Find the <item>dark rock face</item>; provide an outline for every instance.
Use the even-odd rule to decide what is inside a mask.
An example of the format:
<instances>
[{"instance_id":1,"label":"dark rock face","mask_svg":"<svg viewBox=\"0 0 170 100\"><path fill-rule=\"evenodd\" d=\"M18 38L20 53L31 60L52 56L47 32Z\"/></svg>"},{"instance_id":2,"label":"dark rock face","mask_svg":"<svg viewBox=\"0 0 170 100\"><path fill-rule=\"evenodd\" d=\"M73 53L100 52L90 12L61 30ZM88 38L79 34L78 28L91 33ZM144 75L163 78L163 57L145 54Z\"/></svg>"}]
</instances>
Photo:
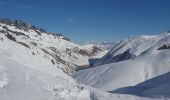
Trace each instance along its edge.
<instances>
[{"instance_id":1,"label":"dark rock face","mask_svg":"<svg viewBox=\"0 0 170 100\"><path fill-rule=\"evenodd\" d=\"M105 64L113 62L118 62L127 60L135 58L137 56L135 54L131 53L131 50L129 49L124 52L118 55L114 56L110 55L107 55L107 56L103 61L103 64ZM99 65L97 64L99 63L95 63L99 61L99 62L103 60L100 58L95 58L97 59L89 59L89 62L90 66L96 66L96 64Z\"/></svg>"},{"instance_id":2,"label":"dark rock face","mask_svg":"<svg viewBox=\"0 0 170 100\"><path fill-rule=\"evenodd\" d=\"M29 38L29 36L24 34L25 33L14 31L13 31L9 29L5 26L3 26L3 30L4 29L8 32L10 32L16 35L17 36L21 35L26 37Z\"/></svg>"},{"instance_id":3,"label":"dark rock face","mask_svg":"<svg viewBox=\"0 0 170 100\"><path fill-rule=\"evenodd\" d=\"M30 48L26 43L20 42L16 42L28 48Z\"/></svg>"},{"instance_id":4,"label":"dark rock face","mask_svg":"<svg viewBox=\"0 0 170 100\"><path fill-rule=\"evenodd\" d=\"M14 38L10 33L9 35L7 32L6 37L11 40L16 42L16 38Z\"/></svg>"},{"instance_id":5,"label":"dark rock face","mask_svg":"<svg viewBox=\"0 0 170 100\"><path fill-rule=\"evenodd\" d=\"M93 53L94 54L98 52L99 51L104 51L99 48L95 46L93 46L92 54Z\"/></svg>"},{"instance_id":6,"label":"dark rock face","mask_svg":"<svg viewBox=\"0 0 170 100\"><path fill-rule=\"evenodd\" d=\"M127 50L123 53L113 57L112 60L115 62L124 61L125 60L132 59L136 57L136 55L131 53L129 48L128 50Z\"/></svg>"},{"instance_id":7,"label":"dark rock face","mask_svg":"<svg viewBox=\"0 0 170 100\"><path fill-rule=\"evenodd\" d=\"M170 44L165 44L167 45L164 45L159 48L158 49L158 50L169 49L170 49Z\"/></svg>"}]
</instances>

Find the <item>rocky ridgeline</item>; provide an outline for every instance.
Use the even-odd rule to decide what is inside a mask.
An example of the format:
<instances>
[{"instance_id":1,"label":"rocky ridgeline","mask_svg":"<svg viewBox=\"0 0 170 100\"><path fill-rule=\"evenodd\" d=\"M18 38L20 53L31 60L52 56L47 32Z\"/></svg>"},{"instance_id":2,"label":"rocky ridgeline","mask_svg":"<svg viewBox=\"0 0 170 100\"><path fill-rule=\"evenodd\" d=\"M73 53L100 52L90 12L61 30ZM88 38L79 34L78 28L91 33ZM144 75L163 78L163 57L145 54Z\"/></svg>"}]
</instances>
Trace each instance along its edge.
<instances>
[{"instance_id":1,"label":"rocky ridgeline","mask_svg":"<svg viewBox=\"0 0 170 100\"><path fill-rule=\"evenodd\" d=\"M45 59L49 59L47 60L57 68L63 69L62 70L68 74L72 74L75 68L83 65L87 65L89 57L94 56L99 53L104 51L94 46L89 48L84 48L84 47L73 43L68 40L70 39L66 37L61 34L60 34L49 32L41 28L38 28L30 24L28 24L20 20L0 19L0 33L4 35L7 38L31 50L33 56L41 55ZM43 52L42 54L40 53Z\"/></svg>"}]
</instances>

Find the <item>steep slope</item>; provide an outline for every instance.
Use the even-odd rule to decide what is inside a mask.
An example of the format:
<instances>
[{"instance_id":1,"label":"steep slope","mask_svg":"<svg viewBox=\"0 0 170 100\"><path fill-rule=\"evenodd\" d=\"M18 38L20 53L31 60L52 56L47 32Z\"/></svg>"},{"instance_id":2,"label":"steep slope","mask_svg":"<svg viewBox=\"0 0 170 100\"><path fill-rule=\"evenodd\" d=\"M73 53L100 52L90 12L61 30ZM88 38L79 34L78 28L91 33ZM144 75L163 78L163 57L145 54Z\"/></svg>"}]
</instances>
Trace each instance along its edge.
<instances>
[{"instance_id":1,"label":"steep slope","mask_svg":"<svg viewBox=\"0 0 170 100\"><path fill-rule=\"evenodd\" d=\"M40 50L38 55L36 56L32 55L32 50L15 42L14 42L7 38L4 34L0 34L0 56L1 54L0 61L0 91L1 95L0 96L0 100L113 100L113 98L117 100L133 99L134 100L137 98L140 99L140 97L125 95L113 95L109 93L103 92L93 88L79 84L75 81L68 75L61 70L62 69L57 68L50 62L46 58L42 57L44 54L44 52ZM142 97L141 100L143 99Z\"/></svg>"},{"instance_id":2,"label":"steep slope","mask_svg":"<svg viewBox=\"0 0 170 100\"><path fill-rule=\"evenodd\" d=\"M50 61L48 60L53 58L52 56L48 56L48 53L45 52L37 47L32 48L32 45L28 44L22 44L18 43L19 38L11 33L11 34L7 31L5 33L1 33L0 36L0 56L1 54L0 61L0 91L1 95L0 96L0 100L95 100L91 98L98 98L98 100L104 100L97 97L94 96L96 95L91 95L91 93L102 96L102 98L111 98L104 96L108 93L100 92L100 94L93 93L93 89L92 91L89 87L84 87L78 84L77 83L73 78L66 73L64 73L62 69L56 66ZM15 38L17 40L11 40L11 37ZM27 42L23 40L24 41L23 43ZM6 34L10 34L9 36ZM46 58L49 57L49 59ZM107 99L110 100L112 99Z\"/></svg>"},{"instance_id":3,"label":"steep slope","mask_svg":"<svg viewBox=\"0 0 170 100\"><path fill-rule=\"evenodd\" d=\"M32 55L37 56L41 55L43 58L48 59L48 61L52 63L55 66L61 69L65 72L69 74L72 74L74 68L78 66L85 65L87 65L89 57L93 56L99 53L102 53L103 51L96 49L95 51L92 49L87 49L82 46L70 42L68 38L61 35L62 34L52 33L48 32L43 29L39 28L36 28L36 27L26 23L19 20L14 20L14 21L7 19L0 19L0 34L2 34L12 41L17 43L21 45L26 47L32 51ZM41 54L40 53L40 52L45 52Z\"/></svg>"},{"instance_id":4,"label":"steep slope","mask_svg":"<svg viewBox=\"0 0 170 100\"><path fill-rule=\"evenodd\" d=\"M73 73L69 70L73 69L69 66L78 66L87 63L89 57L96 55L98 53L102 53L103 51L97 48L85 48L87 47L77 45L68 41L68 39L63 36L59 34L55 34L49 33L42 29L37 28L21 21L15 20L17 21L12 21L8 19L0 19L0 56L1 54L0 61L0 100L60 100L112 100L113 96L111 94L104 92L82 85L78 84L72 77L67 74ZM116 95L113 97L118 98L118 96ZM132 96L128 98L133 98ZM121 97L124 98L124 96Z\"/></svg>"},{"instance_id":5,"label":"steep slope","mask_svg":"<svg viewBox=\"0 0 170 100\"><path fill-rule=\"evenodd\" d=\"M1 34L1 38L4 40L0 42L0 56L1 54L0 61L0 90L1 94L0 99L3 100L31 100L38 100L36 99L46 100L47 98L52 100L52 99L56 98L54 89L56 88L60 89L61 88L62 90L62 87L66 89L70 87L75 85L75 81L61 70L56 68L49 62L45 58L41 57L43 53L44 52L39 51L40 55L39 56L35 56L31 55L31 50L19 44L12 41L11 41Z\"/></svg>"},{"instance_id":6,"label":"steep slope","mask_svg":"<svg viewBox=\"0 0 170 100\"><path fill-rule=\"evenodd\" d=\"M155 40L158 41L148 49L143 52L143 49L140 53L135 53L139 55L133 59L130 59L125 61L114 63L107 64L103 65L97 67L84 70L77 72L76 76L75 74L75 79L79 82L86 84L105 91L112 91L125 87L134 86L142 82L152 78L166 73L170 71L170 62L169 64L170 58L170 49L166 47L166 48L160 50L160 48L164 47L164 45L169 45L170 43L170 34L167 33L156 37L159 37L159 40Z\"/></svg>"},{"instance_id":7,"label":"steep slope","mask_svg":"<svg viewBox=\"0 0 170 100\"><path fill-rule=\"evenodd\" d=\"M170 85L169 87L170 81L170 73L166 73L166 74L161 75L152 79L146 81L139 84L132 88L135 88L136 92L137 94L137 92L141 94L139 95L150 96L154 95L159 96L163 95L167 97L170 97ZM144 87L144 89L140 89L139 87Z\"/></svg>"},{"instance_id":8,"label":"steep slope","mask_svg":"<svg viewBox=\"0 0 170 100\"><path fill-rule=\"evenodd\" d=\"M129 87L125 87L112 91L112 93L130 94L141 96L149 96L147 97L156 96L158 97L161 96L159 97L163 96L170 97L170 85L169 87L170 81L170 74L169 72L165 74L164 74L148 80L141 83L135 86Z\"/></svg>"},{"instance_id":9,"label":"steep slope","mask_svg":"<svg viewBox=\"0 0 170 100\"><path fill-rule=\"evenodd\" d=\"M135 57L139 55L143 52L148 49L159 41L163 36L161 35L152 35L150 36L142 36L130 37L121 41L114 46L105 56L100 59L99 59L96 61L92 61L93 64L91 65L95 65L95 66L109 63L113 62L117 62L127 60Z\"/></svg>"},{"instance_id":10,"label":"steep slope","mask_svg":"<svg viewBox=\"0 0 170 100\"><path fill-rule=\"evenodd\" d=\"M94 56L89 57L89 59L94 58L100 58L104 56L104 55L109 51L105 49L98 46L94 44L87 44L82 46L83 48L83 50L88 50L93 52L94 54L93 53Z\"/></svg>"}]
</instances>

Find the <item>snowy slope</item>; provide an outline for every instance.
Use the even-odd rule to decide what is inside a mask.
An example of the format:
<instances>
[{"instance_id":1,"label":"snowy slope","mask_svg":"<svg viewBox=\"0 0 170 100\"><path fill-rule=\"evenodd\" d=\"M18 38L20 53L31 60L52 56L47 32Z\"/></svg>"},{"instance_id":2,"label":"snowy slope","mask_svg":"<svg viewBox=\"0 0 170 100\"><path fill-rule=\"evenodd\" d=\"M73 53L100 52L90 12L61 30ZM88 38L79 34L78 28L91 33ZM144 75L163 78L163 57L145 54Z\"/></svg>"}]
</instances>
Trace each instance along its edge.
<instances>
[{"instance_id":1,"label":"snowy slope","mask_svg":"<svg viewBox=\"0 0 170 100\"><path fill-rule=\"evenodd\" d=\"M70 42L68 38L61 35L62 34L52 33L48 32L43 29L39 28L36 28L36 27L26 23L19 20L11 21L13 20L5 19L0 19L0 34L2 34L6 36L6 37L14 42L15 42L30 49L32 51L32 55L36 56L40 56L46 59L55 66L61 69L65 72L69 74L71 74L76 66L87 65L89 57L96 56L94 55L102 53L104 52L98 49L98 48L94 50L94 49L85 48L82 46Z\"/></svg>"},{"instance_id":2,"label":"snowy slope","mask_svg":"<svg viewBox=\"0 0 170 100\"><path fill-rule=\"evenodd\" d=\"M106 63L117 62L127 60L135 57L139 55L143 52L148 49L160 40L163 36L161 35L157 35L143 36L145 35L142 36L130 37L121 41L114 46L106 55L99 60L95 62L93 62L95 66L97 65L108 64Z\"/></svg>"},{"instance_id":3,"label":"snowy slope","mask_svg":"<svg viewBox=\"0 0 170 100\"><path fill-rule=\"evenodd\" d=\"M170 34L166 33L168 34L162 34L158 36L154 36L155 39L155 37L159 39L159 40L156 39L157 42L152 45L149 47L147 43L146 45L147 49L144 51L140 49L140 52L138 51L134 53L139 54L138 56L133 59L130 59L125 61L114 63L107 64L95 67L96 68L91 68L77 72L75 76L75 78L77 81L105 91L112 91L125 87L134 86L142 82L155 77L169 72L170 70L170 49L166 47L167 48L159 50L161 49L159 48L165 45L169 45L170 43ZM140 45L138 45L136 46L140 47ZM146 38L151 38L149 37L148 37ZM133 48L132 48L133 50L135 49ZM153 38L152 36L152 38L151 41Z\"/></svg>"},{"instance_id":4,"label":"snowy slope","mask_svg":"<svg viewBox=\"0 0 170 100\"><path fill-rule=\"evenodd\" d=\"M164 74L148 80L141 83L135 86L129 87L125 87L118 89L114 91L111 92L114 93L129 94L130 94L142 96L149 96L147 97L155 96L160 97L158 96L163 96L170 97L170 85L169 87L170 81L170 74L169 72L165 74Z\"/></svg>"},{"instance_id":5,"label":"snowy slope","mask_svg":"<svg viewBox=\"0 0 170 100\"><path fill-rule=\"evenodd\" d=\"M94 44L84 44L86 45L82 45L83 49L84 50L88 50L93 52L94 54L93 53L94 56L89 57L89 59L94 58L100 58L104 56L108 51L108 50L103 48L98 45Z\"/></svg>"},{"instance_id":6,"label":"snowy slope","mask_svg":"<svg viewBox=\"0 0 170 100\"><path fill-rule=\"evenodd\" d=\"M126 95L121 95L106 93L90 87L79 84L75 81L70 76L65 73L60 69L56 68L52 63L47 61L49 60L42 57L41 58L41 52L43 55L43 52L39 51L40 55L36 56L32 55L32 51L30 49L10 40L5 36L2 34L0 34L1 40L3 37L3 41L0 41L0 56L1 54L0 61L0 100L114 100L112 99L120 100L124 100L128 98L130 100L137 100L135 99L144 100L151 100L147 98L142 98L134 96Z\"/></svg>"},{"instance_id":7,"label":"snowy slope","mask_svg":"<svg viewBox=\"0 0 170 100\"><path fill-rule=\"evenodd\" d=\"M146 37L142 37L141 41L149 41L148 43L153 45L147 46L150 44L140 46L133 50L133 54L138 55L133 59L127 60L122 62L112 63L105 65L80 71L75 75L76 81L70 75L77 66L88 65L88 58L97 58L102 56L108 50L104 50L96 46L91 44L83 46L78 45L70 42L68 38L56 33L50 33L44 30L18 20L12 21L8 19L0 19L0 87L0 100L160 100L164 99L169 100L169 97L157 98L148 97L153 91L154 95L158 95L156 94L165 95L165 93L169 93L169 87L168 89L169 80L165 81L160 78L152 80L148 82L146 81L152 78L166 73L170 71L169 64L170 58L170 54L169 50L170 46L170 34L165 34L160 36ZM144 97L134 96L134 94L127 93L123 94L117 94L116 90L129 86L133 86L138 93L139 90ZM135 88L137 85L142 86L150 86L144 92ZM165 89L166 87L167 91L161 94L162 93L155 92L161 89ZM134 45L136 40L133 42L127 42L133 45L131 48L135 48L138 44ZM155 84L155 81L164 81L159 84ZM168 78L169 74L162 77ZM125 49L128 49L128 46L125 46ZM142 47L147 47L147 49L143 49ZM114 93L105 92L107 91L113 92ZM152 42L150 42L151 37L152 38ZM155 86L152 89L151 86Z\"/></svg>"},{"instance_id":8,"label":"snowy slope","mask_svg":"<svg viewBox=\"0 0 170 100\"><path fill-rule=\"evenodd\" d=\"M9 21L7 25L1 22L0 31L0 76L0 100L97 100L113 100L111 94L100 91L86 86L82 86L77 83L72 77L68 75L64 68L68 67L61 62L63 61L55 61L56 56L60 56L59 54L63 55L64 61L68 55L64 52L67 47L68 52L70 48L74 48L77 46L75 50L81 50L73 53L73 55L80 57L75 61L71 63L80 64L76 62L83 63L83 59L88 60L87 58L94 55L98 51L93 52L93 49L83 47L70 42L64 39L64 37L60 35L53 35L49 33L35 32L35 29L28 28L29 26L22 27L22 22L21 26L11 25L11 20L4 20ZM55 51L50 51L50 47L58 49ZM70 61L75 58L68 57ZM37 31L41 31L38 28ZM23 29L25 28L28 29L28 30ZM118 96L113 96L116 98ZM55 59L52 61L51 59ZM36 35L41 34L42 35ZM72 52L74 51L69 51Z\"/></svg>"},{"instance_id":9,"label":"snowy slope","mask_svg":"<svg viewBox=\"0 0 170 100\"><path fill-rule=\"evenodd\" d=\"M102 58L107 52L108 54L108 50L109 51L118 43L110 42L100 42L102 43L98 42L88 42L84 44L83 47L86 48L90 48L88 49L91 51L95 50L98 51L104 51L100 53L99 53L94 56L93 55L90 59ZM92 50L90 50L90 49L94 49Z\"/></svg>"},{"instance_id":10,"label":"snowy slope","mask_svg":"<svg viewBox=\"0 0 170 100\"><path fill-rule=\"evenodd\" d=\"M1 54L0 61L0 100L96 100L91 98L98 98L98 100L103 100L102 98L105 98L105 100L111 100L112 97L107 97L108 93L101 92L96 94L97 93L93 93L94 90L90 89L89 87L84 87L78 84L77 83L72 77L62 71L62 69L56 67L44 57L44 52L40 50L38 56L32 55L32 50L15 42L14 42L7 38L4 34L0 34L0 56ZM103 96L101 97L96 97L96 95ZM95 94L95 95L91 95L91 93ZM96 90L95 91L99 92L100 91Z\"/></svg>"},{"instance_id":11,"label":"snowy slope","mask_svg":"<svg viewBox=\"0 0 170 100\"><path fill-rule=\"evenodd\" d=\"M166 73L166 74L161 75L152 79L146 81L139 84L134 87L136 90L136 92L140 93L140 95L149 96L155 95L159 96L163 95L169 97L170 97L170 85L169 87L170 81L170 73ZM138 88L135 87L145 87L145 89L142 89L142 90Z\"/></svg>"},{"instance_id":12,"label":"snowy slope","mask_svg":"<svg viewBox=\"0 0 170 100\"><path fill-rule=\"evenodd\" d=\"M56 98L55 94L56 96L57 91L54 91L55 88L65 88L69 88L69 86L73 86L75 85L75 81L61 70L54 67L50 62L48 63L46 59L36 56L31 55L31 51L29 49L22 46L14 42L9 40L4 36L1 35L1 39L3 36L3 43L1 40L0 45L0 56L1 54L0 61L0 88L1 96L0 94L0 99L3 100L23 100L23 98L25 98L24 100L38 100L36 99L43 100L47 100L47 98L52 99Z\"/></svg>"}]
</instances>

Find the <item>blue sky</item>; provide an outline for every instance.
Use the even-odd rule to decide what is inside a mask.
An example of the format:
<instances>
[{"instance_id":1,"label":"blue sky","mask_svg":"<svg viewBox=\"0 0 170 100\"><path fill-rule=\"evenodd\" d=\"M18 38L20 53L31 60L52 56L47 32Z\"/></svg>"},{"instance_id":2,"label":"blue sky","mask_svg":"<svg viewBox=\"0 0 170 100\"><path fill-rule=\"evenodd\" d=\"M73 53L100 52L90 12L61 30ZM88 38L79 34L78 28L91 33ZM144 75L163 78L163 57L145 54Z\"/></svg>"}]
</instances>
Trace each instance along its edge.
<instances>
[{"instance_id":1,"label":"blue sky","mask_svg":"<svg viewBox=\"0 0 170 100\"><path fill-rule=\"evenodd\" d=\"M0 0L0 17L15 19L20 19L27 22L50 31L54 32L58 32L62 33L71 39L72 41L80 43L88 41L117 41L121 39L125 38L129 36L145 34L158 34L165 31L170 30L170 0Z\"/></svg>"}]
</instances>

